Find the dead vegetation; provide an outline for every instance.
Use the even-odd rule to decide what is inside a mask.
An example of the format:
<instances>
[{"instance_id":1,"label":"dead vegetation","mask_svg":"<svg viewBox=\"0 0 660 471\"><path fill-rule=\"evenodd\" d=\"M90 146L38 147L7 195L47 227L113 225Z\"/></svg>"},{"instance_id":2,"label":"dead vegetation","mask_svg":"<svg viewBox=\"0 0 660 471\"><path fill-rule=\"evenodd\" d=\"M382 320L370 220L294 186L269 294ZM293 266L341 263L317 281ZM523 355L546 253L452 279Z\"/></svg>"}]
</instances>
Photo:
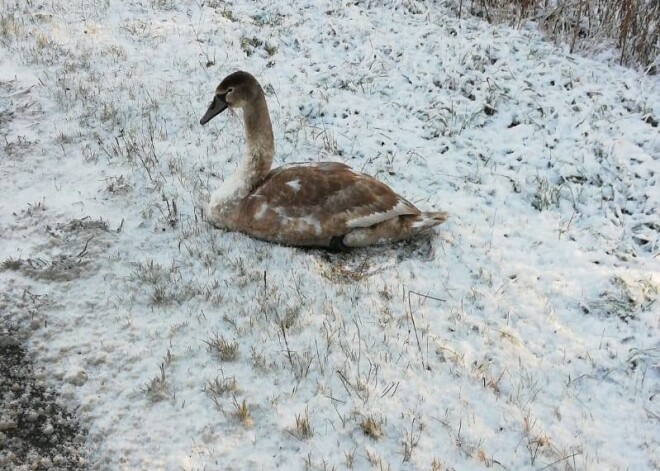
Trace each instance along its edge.
<instances>
[{"instance_id":1,"label":"dead vegetation","mask_svg":"<svg viewBox=\"0 0 660 471\"><path fill-rule=\"evenodd\" d=\"M375 419L371 415L363 419L360 423L360 427L364 434L372 439L377 440L382 436L382 421Z\"/></svg>"},{"instance_id":2,"label":"dead vegetation","mask_svg":"<svg viewBox=\"0 0 660 471\"><path fill-rule=\"evenodd\" d=\"M597 50L603 46L614 45L619 49L618 62L622 65L643 67L649 75L658 74L658 55L660 51L660 3L656 0L580 0L574 1L556 0L455 0L460 16L467 12L484 18L490 22L506 22L521 28L526 22L533 21L552 39L569 45L571 53L582 51Z\"/></svg>"},{"instance_id":3,"label":"dead vegetation","mask_svg":"<svg viewBox=\"0 0 660 471\"><path fill-rule=\"evenodd\" d=\"M95 220L88 217L73 219L68 222L45 226L45 231L49 238L42 246L43 252L41 256L25 258L11 256L4 260L0 261L0 271L14 271L36 280L65 282L93 274L98 268L98 257L109 245L108 241L112 232L108 227L107 222L101 219ZM45 211L43 203L38 203L21 212L14 215L18 223L24 224L26 219L31 220L36 216L33 211Z\"/></svg>"},{"instance_id":4,"label":"dead vegetation","mask_svg":"<svg viewBox=\"0 0 660 471\"><path fill-rule=\"evenodd\" d=\"M295 428L291 432L292 434L301 440L305 440L312 437L314 434L314 430L311 425L308 408L306 408L304 412L296 415L295 420Z\"/></svg>"},{"instance_id":5,"label":"dead vegetation","mask_svg":"<svg viewBox=\"0 0 660 471\"><path fill-rule=\"evenodd\" d=\"M610 285L602 292L598 298L588 305L590 306L582 305L582 309L585 314L593 312L604 317L617 317L621 320L627 323L638 318L640 314L650 309L657 299L658 292L658 288L651 279L628 279L618 276L614 276L610 281Z\"/></svg>"}]
</instances>

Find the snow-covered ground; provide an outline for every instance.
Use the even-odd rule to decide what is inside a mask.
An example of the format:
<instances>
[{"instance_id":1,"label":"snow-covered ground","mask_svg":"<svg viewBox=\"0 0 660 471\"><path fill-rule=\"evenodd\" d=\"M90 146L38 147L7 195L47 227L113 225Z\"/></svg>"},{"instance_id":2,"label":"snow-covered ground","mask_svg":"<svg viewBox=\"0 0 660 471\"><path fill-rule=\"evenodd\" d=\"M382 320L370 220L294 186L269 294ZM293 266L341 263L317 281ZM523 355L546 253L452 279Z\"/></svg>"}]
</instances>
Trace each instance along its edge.
<instances>
[{"instance_id":1,"label":"snow-covered ground","mask_svg":"<svg viewBox=\"0 0 660 471\"><path fill-rule=\"evenodd\" d=\"M660 196L660 78L577 56L541 40L539 35L457 16L441 2L390 1L280 1L73 0L69 2L2 0L0 16L0 287L2 321L31 330L28 348L39 375L83 421L88 467L101 470L409 469L414 470L660 470ZM420 207L448 211L451 216L430 241L336 255L277 246L213 229L205 222L203 209L210 193L236 168L244 144L240 118L225 113L203 128L198 123L220 79L238 68L254 73L266 90L276 136L277 162L336 160L377 176ZM5 466L28 467L1 450L11 430L4 421L0 449Z\"/></svg>"}]
</instances>

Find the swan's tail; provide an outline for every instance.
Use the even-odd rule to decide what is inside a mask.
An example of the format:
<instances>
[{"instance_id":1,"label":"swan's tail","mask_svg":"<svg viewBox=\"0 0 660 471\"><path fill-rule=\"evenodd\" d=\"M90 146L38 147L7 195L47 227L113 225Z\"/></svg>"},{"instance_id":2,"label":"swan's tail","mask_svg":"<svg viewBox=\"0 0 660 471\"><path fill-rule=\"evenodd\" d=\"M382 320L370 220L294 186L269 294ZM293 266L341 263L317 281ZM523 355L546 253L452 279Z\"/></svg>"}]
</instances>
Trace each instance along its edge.
<instances>
[{"instance_id":1,"label":"swan's tail","mask_svg":"<svg viewBox=\"0 0 660 471\"><path fill-rule=\"evenodd\" d=\"M446 221L448 217L448 213L442 211L440 212L423 212L414 218L410 226L415 229L420 229L429 228L441 224Z\"/></svg>"},{"instance_id":2,"label":"swan's tail","mask_svg":"<svg viewBox=\"0 0 660 471\"><path fill-rule=\"evenodd\" d=\"M416 235L425 233L431 228L442 223L448 218L448 214L444 212L424 212L416 215L404 215L389 219L369 227L355 229L351 231L343 236L343 244L347 247L360 247L368 245L381 244L393 242L405 239Z\"/></svg>"}]
</instances>

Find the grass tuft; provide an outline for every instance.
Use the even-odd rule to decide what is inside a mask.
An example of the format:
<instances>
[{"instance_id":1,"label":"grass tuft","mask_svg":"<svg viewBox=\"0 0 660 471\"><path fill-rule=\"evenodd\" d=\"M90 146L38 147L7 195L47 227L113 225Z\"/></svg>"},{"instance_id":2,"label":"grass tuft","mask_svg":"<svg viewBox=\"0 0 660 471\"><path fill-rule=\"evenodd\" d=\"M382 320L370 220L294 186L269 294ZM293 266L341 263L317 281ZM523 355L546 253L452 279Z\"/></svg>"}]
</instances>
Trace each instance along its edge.
<instances>
[{"instance_id":1,"label":"grass tuft","mask_svg":"<svg viewBox=\"0 0 660 471\"><path fill-rule=\"evenodd\" d=\"M560 188L554 185L545 177L535 177L536 187L532 196L531 206L538 211L542 211L558 204L560 196Z\"/></svg>"},{"instance_id":2,"label":"grass tuft","mask_svg":"<svg viewBox=\"0 0 660 471\"><path fill-rule=\"evenodd\" d=\"M590 306L582 306L583 312L588 313L593 310L607 317L616 317L627 323L638 318L640 312L648 310L656 301L659 289L652 281L645 279L636 279L628 280L618 276L614 276L610 281L610 286L601 293L598 300L591 303Z\"/></svg>"},{"instance_id":3,"label":"grass tuft","mask_svg":"<svg viewBox=\"0 0 660 471\"><path fill-rule=\"evenodd\" d=\"M249 407L245 399L244 399L239 403L234 396L233 401L234 411L234 415L241 423L245 428L250 428L253 424L253 419L252 419Z\"/></svg>"},{"instance_id":4,"label":"grass tuft","mask_svg":"<svg viewBox=\"0 0 660 471\"><path fill-rule=\"evenodd\" d=\"M378 440L382 435L382 421L376 420L372 416L368 416L361 421L360 426L364 434L373 439Z\"/></svg>"},{"instance_id":5,"label":"grass tuft","mask_svg":"<svg viewBox=\"0 0 660 471\"><path fill-rule=\"evenodd\" d=\"M237 342L228 341L221 335L215 332L209 340L204 341L207 345L209 351L216 354L222 362L229 362L236 361L239 356L239 346Z\"/></svg>"},{"instance_id":6,"label":"grass tuft","mask_svg":"<svg viewBox=\"0 0 660 471\"><path fill-rule=\"evenodd\" d=\"M220 401L221 397L230 393L235 394L239 392L239 389L235 377L224 377L217 377L207 382L204 389L206 393L210 396L212 400L218 409L223 410Z\"/></svg>"},{"instance_id":7,"label":"grass tuft","mask_svg":"<svg viewBox=\"0 0 660 471\"><path fill-rule=\"evenodd\" d=\"M24 261L19 258L14 259L11 256L3 261L0 265L0 271L16 271L20 269L23 265Z\"/></svg>"},{"instance_id":8,"label":"grass tuft","mask_svg":"<svg viewBox=\"0 0 660 471\"><path fill-rule=\"evenodd\" d=\"M238 392L237 383L235 377L221 378L217 377L209 382L208 380L205 390L216 396L225 394L230 393L234 393Z\"/></svg>"},{"instance_id":9,"label":"grass tuft","mask_svg":"<svg viewBox=\"0 0 660 471\"><path fill-rule=\"evenodd\" d=\"M152 378L145 386L145 391L149 399L153 402L158 402L170 398L169 386L165 372L165 365L164 363L160 365L160 374Z\"/></svg>"},{"instance_id":10,"label":"grass tuft","mask_svg":"<svg viewBox=\"0 0 660 471\"><path fill-rule=\"evenodd\" d=\"M302 440L310 438L314 435L314 431L311 425L309 417L309 412L307 407L304 412L296 416L296 436Z\"/></svg>"}]
</instances>

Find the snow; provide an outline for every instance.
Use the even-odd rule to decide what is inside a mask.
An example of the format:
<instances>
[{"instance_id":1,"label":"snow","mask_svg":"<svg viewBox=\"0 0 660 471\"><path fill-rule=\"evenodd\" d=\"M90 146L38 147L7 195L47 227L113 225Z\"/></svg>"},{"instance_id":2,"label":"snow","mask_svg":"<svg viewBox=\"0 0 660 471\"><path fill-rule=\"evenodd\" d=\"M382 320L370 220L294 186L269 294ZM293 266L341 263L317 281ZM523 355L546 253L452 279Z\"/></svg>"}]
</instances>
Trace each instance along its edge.
<instances>
[{"instance_id":1,"label":"snow","mask_svg":"<svg viewBox=\"0 0 660 471\"><path fill-rule=\"evenodd\" d=\"M533 33L456 17L440 3L429 2L217 2L82 0L59 2L4 1L0 45L0 113L2 198L0 202L0 309L4 320L33 328L28 346L38 370L86 426L90 469L484 469L660 470L660 319L657 298L660 282L659 241L660 133L659 78L564 52ZM339 161L379 178L423 210L447 210L450 216L430 242L336 255L277 246L211 227L203 217L210 196L235 170L244 146L241 120L224 113L203 128L198 123L219 80L239 68L254 73L266 90L276 141L275 165L299 161Z\"/></svg>"}]
</instances>

